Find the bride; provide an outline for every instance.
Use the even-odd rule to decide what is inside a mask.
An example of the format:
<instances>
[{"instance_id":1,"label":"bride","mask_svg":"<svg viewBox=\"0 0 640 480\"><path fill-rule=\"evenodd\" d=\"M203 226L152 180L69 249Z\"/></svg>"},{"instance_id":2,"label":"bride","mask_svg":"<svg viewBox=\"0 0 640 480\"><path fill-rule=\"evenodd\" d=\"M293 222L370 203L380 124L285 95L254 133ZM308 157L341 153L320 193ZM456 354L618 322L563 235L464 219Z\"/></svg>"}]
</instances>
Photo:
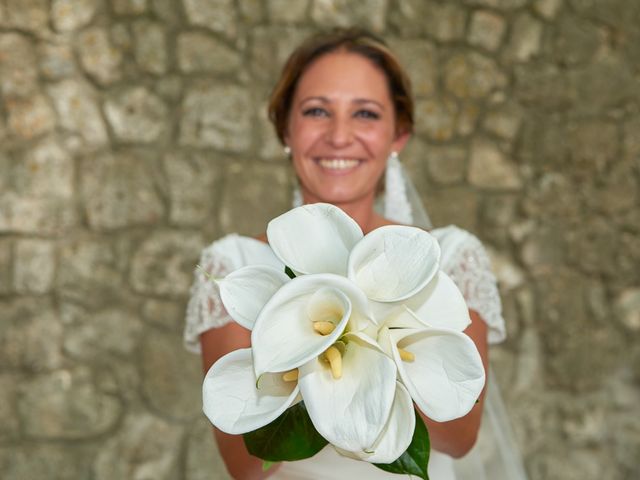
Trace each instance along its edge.
<instances>
[{"instance_id":1,"label":"bride","mask_svg":"<svg viewBox=\"0 0 640 480\"><path fill-rule=\"evenodd\" d=\"M398 159L413 130L413 104L408 77L384 42L368 32L350 29L314 36L297 48L288 60L270 98L269 113L277 134L293 164L300 186L294 197L294 204L324 202L339 206L359 224L365 234L383 225L401 223L430 228L430 222ZM476 344L486 369L488 364L488 344L502 340L505 334L498 293L485 251L476 237L454 226L430 230L440 243L442 251L441 268L452 277L467 300L472 322L465 332ZM326 448L311 459L277 465L263 473L261 460L248 455L241 436L229 435L216 430L215 435L219 449L229 472L236 479L272 478L281 479L345 479L361 473L370 479L399 477L368 464L339 456L332 448ZM201 353L205 372L220 357L232 350L249 346L251 333L232 321L222 306L217 288L202 272L196 271L187 313L185 341L188 348ZM429 475L432 480L448 480L456 478L453 458L462 457L472 449L479 433L485 395L484 391L477 404L465 417L445 423L435 422L423 415L430 434L432 449L429 464ZM231 234L215 242L203 251L200 263L213 277L221 277L247 264L279 264L266 242L266 236L256 239ZM472 478L484 478L474 466Z\"/></svg>"}]
</instances>

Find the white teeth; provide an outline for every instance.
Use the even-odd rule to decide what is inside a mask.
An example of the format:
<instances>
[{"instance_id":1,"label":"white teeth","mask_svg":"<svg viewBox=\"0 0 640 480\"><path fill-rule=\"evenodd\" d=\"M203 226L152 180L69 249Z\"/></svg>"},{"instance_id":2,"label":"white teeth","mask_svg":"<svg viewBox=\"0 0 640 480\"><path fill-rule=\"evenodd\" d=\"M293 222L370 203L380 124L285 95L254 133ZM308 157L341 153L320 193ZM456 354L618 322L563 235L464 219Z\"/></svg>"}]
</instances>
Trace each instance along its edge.
<instances>
[{"instance_id":1,"label":"white teeth","mask_svg":"<svg viewBox=\"0 0 640 480\"><path fill-rule=\"evenodd\" d=\"M359 164L359 160L355 159L320 159L319 164L324 168L332 169L341 170L352 168Z\"/></svg>"}]
</instances>

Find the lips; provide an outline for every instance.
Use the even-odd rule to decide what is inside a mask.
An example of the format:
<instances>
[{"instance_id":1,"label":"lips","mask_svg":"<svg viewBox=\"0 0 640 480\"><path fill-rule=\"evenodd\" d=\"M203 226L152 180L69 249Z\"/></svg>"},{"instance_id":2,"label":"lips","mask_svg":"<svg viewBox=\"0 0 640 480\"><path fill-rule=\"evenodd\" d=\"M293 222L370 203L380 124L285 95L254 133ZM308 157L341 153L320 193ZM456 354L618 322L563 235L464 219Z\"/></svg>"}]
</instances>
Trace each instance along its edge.
<instances>
[{"instance_id":1,"label":"lips","mask_svg":"<svg viewBox=\"0 0 640 480\"><path fill-rule=\"evenodd\" d=\"M343 171L351 169L357 167L361 162L361 160L350 158L320 158L315 160L321 167L329 170L338 171Z\"/></svg>"}]
</instances>

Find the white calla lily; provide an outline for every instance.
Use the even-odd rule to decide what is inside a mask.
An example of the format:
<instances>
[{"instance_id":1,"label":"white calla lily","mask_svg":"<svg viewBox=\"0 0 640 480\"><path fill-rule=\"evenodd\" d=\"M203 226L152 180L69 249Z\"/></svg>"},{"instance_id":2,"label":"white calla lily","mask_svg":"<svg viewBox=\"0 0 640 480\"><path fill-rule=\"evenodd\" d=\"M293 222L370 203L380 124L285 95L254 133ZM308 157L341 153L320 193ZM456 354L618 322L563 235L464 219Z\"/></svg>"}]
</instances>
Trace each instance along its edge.
<instances>
[{"instance_id":1,"label":"white calla lily","mask_svg":"<svg viewBox=\"0 0 640 480\"><path fill-rule=\"evenodd\" d=\"M251 341L253 351L255 372L258 377L265 372L281 372L296 368L321 354L335 342L344 333L348 323L353 331L365 328L367 324L371 323L367 298L348 278L331 274L317 274L297 277L281 287L266 304L260 313L252 331ZM328 324L329 329L323 332L320 327Z\"/></svg>"},{"instance_id":2,"label":"white calla lily","mask_svg":"<svg viewBox=\"0 0 640 480\"><path fill-rule=\"evenodd\" d=\"M430 328L416 329L390 329L385 326L380 329L379 340L386 350L390 350L396 363L399 375L411 396L423 413L434 420L440 422L449 421L466 415L475 404L484 386L485 380L485 372L480 355L473 341L465 334L455 330Z\"/></svg>"},{"instance_id":3,"label":"white calla lily","mask_svg":"<svg viewBox=\"0 0 640 480\"><path fill-rule=\"evenodd\" d=\"M379 302L396 302L407 299L424 288L438 271L440 248L436 239L424 230L414 227L395 225L389 225L374 230L365 236L351 251L348 263L348 277L356 283L365 293L369 299Z\"/></svg>"},{"instance_id":4,"label":"white calla lily","mask_svg":"<svg viewBox=\"0 0 640 480\"><path fill-rule=\"evenodd\" d=\"M341 449L362 454L371 453L373 447L387 423L395 395L396 369L393 361L371 340L364 341L359 334L347 334L343 337L345 342L342 347L342 377L336 380L329 365L321 358L315 358L300 367L298 380L301 394L310 417L317 431L332 444Z\"/></svg>"},{"instance_id":5,"label":"white calla lily","mask_svg":"<svg viewBox=\"0 0 640 480\"><path fill-rule=\"evenodd\" d=\"M299 390L297 382L285 382L280 374L264 374L260 380L260 389L256 389L256 379L253 369L251 349L247 348L233 351L219 359L208 371L203 382L203 411L214 426L228 434L241 434L261 428L277 418L296 400Z\"/></svg>"},{"instance_id":6,"label":"white calla lily","mask_svg":"<svg viewBox=\"0 0 640 480\"><path fill-rule=\"evenodd\" d=\"M277 257L297 274L330 273L342 275L346 274L349 253L353 247L363 236L362 231L357 223L339 208L329 204L318 203L295 208L270 221L267 228L267 235L269 243Z\"/></svg>"},{"instance_id":7,"label":"white calla lily","mask_svg":"<svg viewBox=\"0 0 640 480\"><path fill-rule=\"evenodd\" d=\"M415 416L413 403L412 399L407 390L400 382L396 382L396 388L395 395L390 414L386 424L378 439L372 448L373 453L351 452L341 449L337 449L339 453L345 456L359 460L363 460L372 463L391 463L398 459L406 450L412 441L415 427Z\"/></svg>"},{"instance_id":8,"label":"white calla lily","mask_svg":"<svg viewBox=\"0 0 640 480\"><path fill-rule=\"evenodd\" d=\"M434 328L447 328L462 331L471 323L468 307L462 294L451 278L444 271L439 271L435 277L419 292L404 303L421 321Z\"/></svg>"},{"instance_id":9,"label":"white calla lily","mask_svg":"<svg viewBox=\"0 0 640 480\"><path fill-rule=\"evenodd\" d=\"M246 266L235 271L218 281L221 299L229 315L242 326L251 330L259 313L267 302L279 288L290 280L284 272L270 266L263 265L259 266Z\"/></svg>"}]
</instances>

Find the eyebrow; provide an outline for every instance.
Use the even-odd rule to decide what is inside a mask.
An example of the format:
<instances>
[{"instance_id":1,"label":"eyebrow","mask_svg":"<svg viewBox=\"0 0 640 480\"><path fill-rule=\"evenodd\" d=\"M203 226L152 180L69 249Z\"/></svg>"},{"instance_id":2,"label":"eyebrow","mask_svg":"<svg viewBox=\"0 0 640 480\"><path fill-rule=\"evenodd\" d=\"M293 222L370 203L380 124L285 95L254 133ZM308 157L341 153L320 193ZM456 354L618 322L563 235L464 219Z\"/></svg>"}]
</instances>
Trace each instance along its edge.
<instances>
[{"instance_id":1,"label":"eyebrow","mask_svg":"<svg viewBox=\"0 0 640 480\"><path fill-rule=\"evenodd\" d=\"M355 98L352 102L360 105L370 103L377 105L381 110L385 110L385 106L376 100L364 98ZM298 103L301 105L309 101L313 100L317 100L323 103L331 103L330 99L324 96L310 96L303 99Z\"/></svg>"}]
</instances>

